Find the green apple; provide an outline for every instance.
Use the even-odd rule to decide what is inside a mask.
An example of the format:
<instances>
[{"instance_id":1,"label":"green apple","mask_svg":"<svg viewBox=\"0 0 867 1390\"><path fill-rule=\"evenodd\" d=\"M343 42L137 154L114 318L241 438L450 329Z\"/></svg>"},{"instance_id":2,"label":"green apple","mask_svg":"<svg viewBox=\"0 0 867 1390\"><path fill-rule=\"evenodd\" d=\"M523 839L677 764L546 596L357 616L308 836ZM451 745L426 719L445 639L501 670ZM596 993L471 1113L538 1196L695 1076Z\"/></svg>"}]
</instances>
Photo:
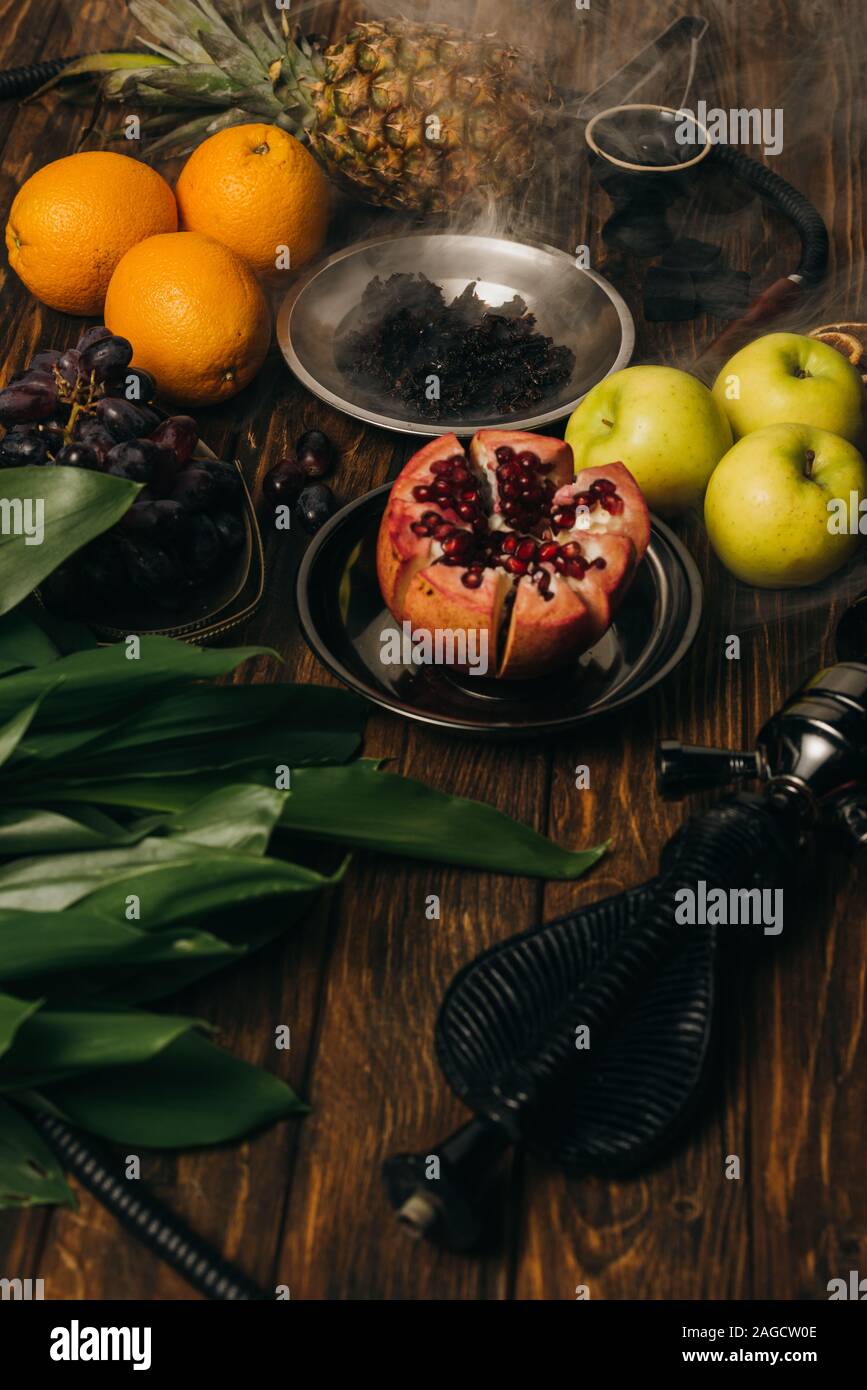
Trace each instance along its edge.
<instances>
[{"instance_id":1,"label":"green apple","mask_svg":"<svg viewBox=\"0 0 867 1390\"><path fill-rule=\"evenodd\" d=\"M715 398L726 413L736 439L773 424L792 423L808 425L837 434L861 448L867 444L867 392L858 370L840 353L828 344L794 333L773 333L757 339L734 355L723 368L712 387Z\"/></svg>"},{"instance_id":2,"label":"green apple","mask_svg":"<svg viewBox=\"0 0 867 1390\"><path fill-rule=\"evenodd\" d=\"M850 494L867 498L867 465L854 445L835 434L799 424L778 424L746 435L725 455L712 475L705 497L705 523L712 546L723 564L740 580L759 587L788 588L820 582L847 562L859 546L857 501L854 510L853 535L838 525L841 506L850 517Z\"/></svg>"},{"instance_id":3,"label":"green apple","mask_svg":"<svg viewBox=\"0 0 867 1390\"><path fill-rule=\"evenodd\" d=\"M684 372L664 366L649 365L626 368L599 382L581 402L569 420L565 438L573 450L576 470L622 461L636 479L651 510L669 516L700 505L711 472L732 443L732 434L725 414L702 381Z\"/></svg>"}]
</instances>

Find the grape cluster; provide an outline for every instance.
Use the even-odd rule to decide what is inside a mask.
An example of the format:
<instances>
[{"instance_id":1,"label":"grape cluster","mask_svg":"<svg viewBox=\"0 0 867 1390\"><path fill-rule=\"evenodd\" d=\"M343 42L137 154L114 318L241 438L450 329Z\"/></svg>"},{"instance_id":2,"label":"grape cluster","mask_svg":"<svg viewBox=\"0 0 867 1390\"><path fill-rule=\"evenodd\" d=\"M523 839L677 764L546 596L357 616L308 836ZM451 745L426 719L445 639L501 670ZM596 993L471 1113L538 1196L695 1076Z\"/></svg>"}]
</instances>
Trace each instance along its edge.
<instances>
[{"instance_id":1,"label":"grape cluster","mask_svg":"<svg viewBox=\"0 0 867 1390\"><path fill-rule=\"evenodd\" d=\"M170 610L178 608L187 594L219 573L225 557L245 543L243 486L235 467L228 462L192 457L199 438L195 421L187 415L166 416L153 405L157 385L147 372L132 367L132 344L101 326L88 329L72 349L38 351L27 367L0 392L0 424L7 430L0 444L0 466L70 466L105 472L144 485L134 504L114 528L81 551L52 578L52 600L68 608L82 608L101 600L147 598Z\"/></svg>"},{"instance_id":2,"label":"grape cluster","mask_svg":"<svg viewBox=\"0 0 867 1390\"><path fill-rule=\"evenodd\" d=\"M306 531L311 534L319 530L334 512L336 503L332 490L320 480L333 470L336 460L336 452L331 441L321 430L310 430L302 434L296 442L294 454L283 455L264 478L263 491L267 501L273 505L294 504L296 515Z\"/></svg>"}]
</instances>

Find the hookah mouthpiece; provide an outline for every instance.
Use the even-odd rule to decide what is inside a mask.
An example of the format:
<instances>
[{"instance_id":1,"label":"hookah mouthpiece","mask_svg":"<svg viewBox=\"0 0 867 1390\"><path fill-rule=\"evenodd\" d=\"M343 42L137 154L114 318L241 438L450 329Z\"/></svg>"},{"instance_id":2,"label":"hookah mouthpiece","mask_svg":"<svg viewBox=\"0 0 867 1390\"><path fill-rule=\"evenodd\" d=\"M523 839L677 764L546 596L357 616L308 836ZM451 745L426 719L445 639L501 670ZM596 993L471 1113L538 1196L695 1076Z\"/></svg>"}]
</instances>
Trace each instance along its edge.
<instances>
[{"instance_id":1,"label":"hookah mouthpiece","mask_svg":"<svg viewBox=\"0 0 867 1390\"><path fill-rule=\"evenodd\" d=\"M658 766L667 791L759 779L760 793L739 792L687 821L661 852L659 875L647 883L498 943L460 971L446 993L435 1027L436 1055L450 1087L476 1116L445 1140L425 1152L392 1156L383 1167L389 1197L406 1232L458 1251L476 1247L483 1235L487 1198L499 1160L516 1141L572 1173L629 1174L651 1160L682 1131L702 1096L712 1053L719 934L715 926L678 926L674 906L680 887L738 891L781 887L795 879L805 836L823 817L867 841L867 663L840 663L812 678L764 725L754 752L694 748L669 741L660 746Z\"/></svg>"}]
</instances>

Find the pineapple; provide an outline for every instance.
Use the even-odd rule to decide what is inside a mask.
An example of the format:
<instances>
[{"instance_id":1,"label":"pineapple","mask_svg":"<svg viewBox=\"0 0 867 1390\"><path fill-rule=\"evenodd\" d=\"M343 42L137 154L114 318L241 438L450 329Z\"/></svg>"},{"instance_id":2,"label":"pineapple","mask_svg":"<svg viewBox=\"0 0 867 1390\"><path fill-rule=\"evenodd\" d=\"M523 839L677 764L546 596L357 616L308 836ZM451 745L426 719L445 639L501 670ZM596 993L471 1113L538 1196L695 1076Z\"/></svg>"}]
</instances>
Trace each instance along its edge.
<instances>
[{"instance_id":1,"label":"pineapple","mask_svg":"<svg viewBox=\"0 0 867 1390\"><path fill-rule=\"evenodd\" d=\"M474 36L444 25L424 25L399 18L358 23L341 41L331 45L294 34L283 11L279 28L271 0L262 0L262 23L247 15L240 0L128 0L133 14L153 34L152 55L101 54L75 61L60 77L84 73L99 75L102 98L135 108L161 107L142 132L160 136L148 150L183 154L208 135L229 125L265 118L306 140L330 176L368 202L407 212L443 212L480 193L498 202L515 193L528 178L540 129L550 121L555 105L553 89L518 50L498 42L494 35Z\"/></svg>"}]
</instances>

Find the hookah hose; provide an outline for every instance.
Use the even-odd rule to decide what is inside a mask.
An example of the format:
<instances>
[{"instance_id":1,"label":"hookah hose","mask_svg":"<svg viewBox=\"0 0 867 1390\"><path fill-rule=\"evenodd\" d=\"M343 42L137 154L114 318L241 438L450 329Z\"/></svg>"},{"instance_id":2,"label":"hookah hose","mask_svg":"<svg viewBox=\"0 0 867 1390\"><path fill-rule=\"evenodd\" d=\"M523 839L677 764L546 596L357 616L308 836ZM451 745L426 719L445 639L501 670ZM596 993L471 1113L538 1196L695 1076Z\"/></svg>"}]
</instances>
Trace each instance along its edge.
<instances>
[{"instance_id":1,"label":"hookah hose","mask_svg":"<svg viewBox=\"0 0 867 1390\"><path fill-rule=\"evenodd\" d=\"M384 1180L399 1221L409 1234L458 1251L477 1247L484 1227L485 1193L502 1153L511 1143L527 1141L534 1152L572 1172L627 1174L654 1156L682 1126L700 1097L711 1051L716 975L716 929L680 925L675 917L676 894L704 880L708 890L784 884L797 862L797 839L790 833L785 812L764 798L740 794L689 820L663 849L659 875L649 882L496 945L458 973L447 992L436 1024L436 1053L447 1082L476 1116L440 1144L417 1154L399 1154L385 1161ZM622 1040L643 1007L644 1037ZM592 1047L576 1048L576 1029L586 1026Z\"/></svg>"},{"instance_id":2,"label":"hookah hose","mask_svg":"<svg viewBox=\"0 0 867 1390\"><path fill-rule=\"evenodd\" d=\"M35 63L7 70L0 70L0 100L25 97L30 95L61 72L70 63L76 60L74 56Z\"/></svg>"},{"instance_id":3,"label":"hookah hose","mask_svg":"<svg viewBox=\"0 0 867 1390\"><path fill-rule=\"evenodd\" d=\"M126 1229L180 1274L199 1292L209 1299L227 1301L264 1301L267 1295L198 1237L174 1214L148 1192L138 1180L132 1181L62 1121L46 1112L29 1117L62 1165L78 1179Z\"/></svg>"},{"instance_id":4,"label":"hookah hose","mask_svg":"<svg viewBox=\"0 0 867 1390\"><path fill-rule=\"evenodd\" d=\"M814 287L824 276L829 258L829 236L824 220L808 199L778 174L730 146L715 144L708 159L724 167L735 178L752 188L777 209L795 226L801 240L801 256L795 271L778 279L757 297L742 316L730 323L701 353L699 360L712 356L728 356L740 346L755 327L774 318L789 307L803 289Z\"/></svg>"}]
</instances>

